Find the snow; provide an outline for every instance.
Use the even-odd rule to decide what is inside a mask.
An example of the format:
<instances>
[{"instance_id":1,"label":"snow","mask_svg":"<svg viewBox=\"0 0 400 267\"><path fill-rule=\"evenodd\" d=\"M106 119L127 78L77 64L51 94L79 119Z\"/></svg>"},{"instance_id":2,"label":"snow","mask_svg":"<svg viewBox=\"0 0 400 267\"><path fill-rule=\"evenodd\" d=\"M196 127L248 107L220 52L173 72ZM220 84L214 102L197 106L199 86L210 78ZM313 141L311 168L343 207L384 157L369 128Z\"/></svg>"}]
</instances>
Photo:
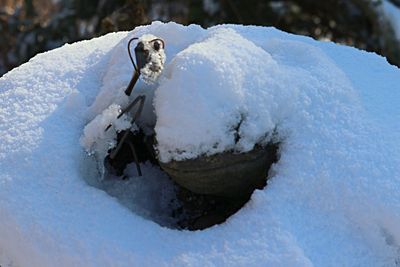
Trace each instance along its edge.
<instances>
[{"instance_id":1,"label":"snow","mask_svg":"<svg viewBox=\"0 0 400 267\"><path fill-rule=\"evenodd\" d=\"M138 41L144 44L144 49L147 49L149 52L149 62L142 67L140 71L143 80L149 83L155 82L163 70L165 61L166 60L166 56L162 47L163 46L161 42L157 41L157 37L153 35L149 34L144 34L146 35L141 36ZM158 51L154 49L154 42L158 43L160 47Z\"/></svg>"},{"instance_id":2,"label":"snow","mask_svg":"<svg viewBox=\"0 0 400 267\"><path fill-rule=\"evenodd\" d=\"M244 152L251 150L256 143L265 143L269 140L266 135L272 132L279 120L273 115L284 116L284 108L281 114L272 110L279 105L279 97L272 92L279 92L279 95L290 95L285 87L285 83L278 83L282 72L276 63L266 51L229 29L216 29L210 31L204 40L191 45L177 54L169 65L165 75L165 79L156 91L154 103L157 116L156 133L161 161L177 160L195 157L202 154L213 154L229 150ZM236 129L240 124L238 132L240 138L239 142L235 143Z\"/></svg>"},{"instance_id":3,"label":"snow","mask_svg":"<svg viewBox=\"0 0 400 267\"><path fill-rule=\"evenodd\" d=\"M400 70L378 55L343 46L285 33L272 28L232 25L221 25L205 30L196 25L184 26L173 23L157 23L137 28L132 33L120 32L62 47L38 56L0 78L0 265L9 266L304 266L397 266L400 261L400 118ZM96 162L86 154L80 143L86 125L103 112L115 112L129 102L123 93L131 77L133 68L126 53L126 44L130 37L151 34L165 40L167 60L163 74L155 85L139 82L132 97L144 93L148 97L141 126L155 127L162 159L193 157L203 153L214 153L228 149L247 151L256 143L270 140L269 132L274 130L281 141L280 158L270 173L272 177L265 189L256 191L245 207L222 224L202 231L179 231L166 227L165 202L171 195L168 179L148 164L143 165L144 177L136 177L132 168L130 180L111 184L99 183ZM240 142L233 143L231 127L241 121Z\"/></svg>"},{"instance_id":4,"label":"snow","mask_svg":"<svg viewBox=\"0 0 400 267\"><path fill-rule=\"evenodd\" d=\"M102 174L104 175L104 169L102 165L104 163L99 159L104 159L107 155L108 151L116 146L117 132L131 128L130 120L126 114L123 114L119 119L118 117L121 112L122 108L117 104L112 104L100 114L98 115L84 127L83 134L80 140L82 147L90 154L95 154L100 164L99 165ZM108 126L112 126L112 129L106 130ZM136 125L132 126L137 129Z\"/></svg>"}]
</instances>

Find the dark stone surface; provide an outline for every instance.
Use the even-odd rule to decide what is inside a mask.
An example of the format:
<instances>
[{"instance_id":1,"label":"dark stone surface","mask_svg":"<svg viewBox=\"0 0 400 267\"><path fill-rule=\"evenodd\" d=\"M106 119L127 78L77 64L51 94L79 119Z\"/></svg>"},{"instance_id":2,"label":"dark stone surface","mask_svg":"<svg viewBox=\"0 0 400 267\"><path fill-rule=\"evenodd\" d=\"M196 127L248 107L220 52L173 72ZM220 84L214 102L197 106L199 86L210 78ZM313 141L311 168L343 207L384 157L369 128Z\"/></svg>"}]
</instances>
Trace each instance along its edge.
<instances>
[{"instance_id":1,"label":"dark stone surface","mask_svg":"<svg viewBox=\"0 0 400 267\"><path fill-rule=\"evenodd\" d=\"M201 156L195 159L180 161L173 161L166 163L159 162L162 169L169 174L172 179L181 186L195 193L228 197L243 197L249 195L257 188L262 188L265 184L269 168L277 159L277 144L270 144L264 147L257 147L250 151L245 153L234 153L230 151L210 156Z\"/></svg>"}]
</instances>

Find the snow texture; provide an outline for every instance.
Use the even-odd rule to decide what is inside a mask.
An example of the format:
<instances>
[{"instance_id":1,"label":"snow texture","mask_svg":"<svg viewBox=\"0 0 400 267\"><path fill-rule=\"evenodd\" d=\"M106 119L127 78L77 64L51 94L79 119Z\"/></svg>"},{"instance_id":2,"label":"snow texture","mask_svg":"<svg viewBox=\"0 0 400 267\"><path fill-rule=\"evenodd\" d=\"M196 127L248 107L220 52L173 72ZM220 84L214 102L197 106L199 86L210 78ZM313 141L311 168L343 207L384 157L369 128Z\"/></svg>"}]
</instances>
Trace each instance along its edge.
<instances>
[{"instance_id":1,"label":"snow texture","mask_svg":"<svg viewBox=\"0 0 400 267\"><path fill-rule=\"evenodd\" d=\"M103 160L107 155L108 151L116 146L117 132L128 129L137 130L137 125L131 125L130 120L126 114L124 114L118 118L118 117L122 110L120 106L116 104L112 104L99 115L98 115L84 127L83 134L80 140L81 145L86 150L89 155L93 155L96 157L99 164L99 169L103 177L104 176L105 170L103 164Z\"/></svg>"},{"instance_id":2,"label":"snow texture","mask_svg":"<svg viewBox=\"0 0 400 267\"><path fill-rule=\"evenodd\" d=\"M272 133L279 120L286 115L287 107L277 110L282 101L290 100L289 88L285 88L285 83L278 82L285 79L282 70L268 52L241 36L233 30L219 28L214 30L210 30L202 40L191 45L178 53L167 67L164 80L156 91L154 104L157 117L156 131L160 158L163 162L175 159L193 158L204 153L209 155L228 150L236 150L240 152L250 151L256 143L265 143L268 139L268 133ZM240 136L239 142L235 142L236 133Z\"/></svg>"},{"instance_id":3,"label":"snow texture","mask_svg":"<svg viewBox=\"0 0 400 267\"><path fill-rule=\"evenodd\" d=\"M0 265L9 266L397 266L400 261L400 111L400 70L386 62L383 57L352 48L285 33L272 28L250 26L222 25L205 30L198 26L156 22L129 32L120 32L62 47L39 55L0 78ZM275 131L282 142L279 162L272 167L270 182L265 189L256 191L247 205L223 224L201 231L192 232L169 229L158 218L164 208L162 198L168 198L170 193L165 185L167 178L148 165L144 165L145 179L134 176L124 184L108 186L108 195L98 183L96 165L79 144L86 125L98 116L113 104L125 107L129 101L123 92L131 77L133 68L126 53L126 44L131 37L152 34L165 40L166 68L158 83L149 85L139 81L133 96L144 93L148 98L141 126L155 127L163 160L231 149L246 151L256 143L270 139L266 132ZM232 138L232 127L242 120L239 131L241 137L237 145Z\"/></svg>"}]
</instances>

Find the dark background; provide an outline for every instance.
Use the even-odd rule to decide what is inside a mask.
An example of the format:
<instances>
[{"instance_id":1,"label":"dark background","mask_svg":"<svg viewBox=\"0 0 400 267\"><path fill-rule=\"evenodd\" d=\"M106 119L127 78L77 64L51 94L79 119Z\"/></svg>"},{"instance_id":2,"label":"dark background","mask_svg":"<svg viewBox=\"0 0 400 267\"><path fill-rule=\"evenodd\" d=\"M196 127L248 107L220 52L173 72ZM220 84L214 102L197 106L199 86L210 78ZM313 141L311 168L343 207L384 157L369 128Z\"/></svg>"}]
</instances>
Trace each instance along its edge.
<instances>
[{"instance_id":1,"label":"dark background","mask_svg":"<svg viewBox=\"0 0 400 267\"><path fill-rule=\"evenodd\" d=\"M327 0L321 1L305 0L272 1L250 0L153 0L146 1L134 0L73 0L69 1L59 0L0 0L0 76L9 70L25 62L37 53L58 47L65 43L71 43L79 40L92 38L112 31L131 30L136 26L149 23L154 20L168 21L172 20L184 24L195 23L205 27L223 23L232 23L273 26L289 32L311 36L317 39L330 40L374 52L386 56L389 62L400 66L400 44L395 38L393 29L386 19L379 10L382 2L378 0ZM394 4L400 8L400 0L389 0Z\"/></svg>"}]
</instances>

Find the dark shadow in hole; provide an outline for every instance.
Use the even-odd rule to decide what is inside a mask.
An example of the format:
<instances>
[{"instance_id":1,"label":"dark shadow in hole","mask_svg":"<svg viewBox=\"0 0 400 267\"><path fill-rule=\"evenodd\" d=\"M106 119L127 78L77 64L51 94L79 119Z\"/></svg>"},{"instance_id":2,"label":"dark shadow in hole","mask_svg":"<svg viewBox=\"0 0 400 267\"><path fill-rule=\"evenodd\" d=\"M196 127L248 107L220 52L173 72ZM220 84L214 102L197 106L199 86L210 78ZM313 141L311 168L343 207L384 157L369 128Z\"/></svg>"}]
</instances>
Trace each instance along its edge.
<instances>
[{"instance_id":1,"label":"dark shadow in hole","mask_svg":"<svg viewBox=\"0 0 400 267\"><path fill-rule=\"evenodd\" d=\"M169 225L164 225L175 229L196 230L200 230L208 228L214 225L223 223L232 215L244 206L249 200L254 190L263 188L267 185L268 172L272 164L278 161L278 153L279 143L271 143L262 149L268 152L268 156L264 158L263 164L267 166L266 171L263 175L264 178L252 184L251 188L245 189L243 194L232 196L218 196L207 194L200 194L189 190L171 180L170 187L174 189L174 193L169 195L170 199L163 199L168 202L167 205L163 204L169 211L162 210L171 217L167 219ZM140 163L150 164L161 172L165 173L160 167L155 155L153 144L154 137L145 136L141 130L134 133L130 133L129 139L134 144ZM105 162L108 169L114 173L113 179L128 180L130 175L125 170L127 165L134 162L134 158L128 145L124 143L118 156L113 161L106 157ZM139 178L146 179L146 177L131 177L131 179L137 179ZM118 139L124 134L119 132ZM157 216L151 215L150 219Z\"/></svg>"},{"instance_id":2,"label":"dark shadow in hole","mask_svg":"<svg viewBox=\"0 0 400 267\"><path fill-rule=\"evenodd\" d=\"M273 163L278 162L278 152L279 144L269 144L267 151L270 153L268 159L264 162L268 167L263 179L259 180L257 184L253 184L249 191L244 188L244 193L233 197L231 196L219 196L195 193L181 186L177 185L177 199L180 206L172 215L178 217L177 226L182 229L193 230L200 230L208 228L214 225L223 223L232 215L242 208L250 199L253 192L257 189L263 189L267 184L269 170Z\"/></svg>"}]
</instances>

